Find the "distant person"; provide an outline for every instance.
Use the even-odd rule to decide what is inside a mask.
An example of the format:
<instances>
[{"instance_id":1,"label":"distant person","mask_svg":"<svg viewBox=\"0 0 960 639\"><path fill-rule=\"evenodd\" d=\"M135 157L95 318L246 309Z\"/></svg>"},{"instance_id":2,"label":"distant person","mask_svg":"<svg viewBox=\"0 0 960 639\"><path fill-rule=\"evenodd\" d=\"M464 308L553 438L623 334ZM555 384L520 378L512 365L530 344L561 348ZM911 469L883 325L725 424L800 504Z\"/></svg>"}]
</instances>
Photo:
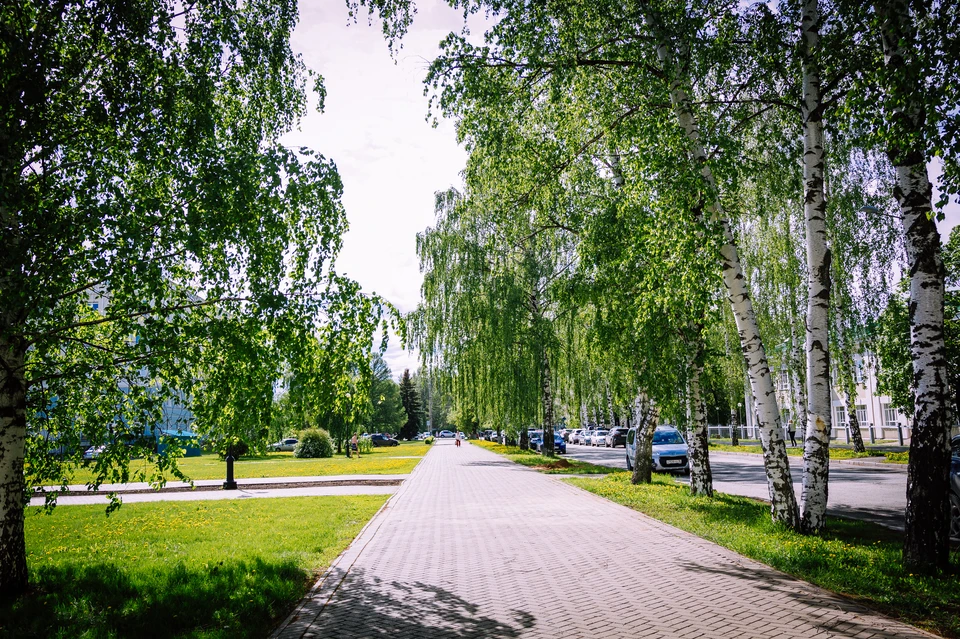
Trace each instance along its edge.
<instances>
[{"instance_id":1,"label":"distant person","mask_svg":"<svg viewBox=\"0 0 960 639\"><path fill-rule=\"evenodd\" d=\"M356 433L354 433L350 444L352 449L356 451L357 458L360 458L360 455L358 442L358 438Z\"/></svg>"},{"instance_id":2,"label":"distant person","mask_svg":"<svg viewBox=\"0 0 960 639\"><path fill-rule=\"evenodd\" d=\"M797 444L795 437L796 431L794 423L791 418L788 422L787 429L789 437L791 441L791 446L796 448Z\"/></svg>"},{"instance_id":3,"label":"distant person","mask_svg":"<svg viewBox=\"0 0 960 639\"><path fill-rule=\"evenodd\" d=\"M455 436L455 445L458 447L462 446L461 445L461 439L459 431Z\"/></svg>"}]
</instances>

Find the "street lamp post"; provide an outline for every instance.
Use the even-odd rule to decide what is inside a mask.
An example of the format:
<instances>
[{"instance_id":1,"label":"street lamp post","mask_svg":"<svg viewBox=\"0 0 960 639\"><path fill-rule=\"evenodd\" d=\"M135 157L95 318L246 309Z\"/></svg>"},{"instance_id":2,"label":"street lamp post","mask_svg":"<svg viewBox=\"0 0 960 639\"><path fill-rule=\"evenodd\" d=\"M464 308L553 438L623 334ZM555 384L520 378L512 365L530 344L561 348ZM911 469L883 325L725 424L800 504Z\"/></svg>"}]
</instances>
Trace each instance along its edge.
<instances>
[{"instance_id":1,"label":"street lamp post","mask_svg":"<svg viewBox=\"0 0 960 639\"><path fill-rule=\"evenodd\" d=\"M226 459L225 457L226 465L226 480L223 484L222 488L225 490L235 490L239 488L234 478L234 458L230 449L228 449Z\"/></svg>"}]
</instances>

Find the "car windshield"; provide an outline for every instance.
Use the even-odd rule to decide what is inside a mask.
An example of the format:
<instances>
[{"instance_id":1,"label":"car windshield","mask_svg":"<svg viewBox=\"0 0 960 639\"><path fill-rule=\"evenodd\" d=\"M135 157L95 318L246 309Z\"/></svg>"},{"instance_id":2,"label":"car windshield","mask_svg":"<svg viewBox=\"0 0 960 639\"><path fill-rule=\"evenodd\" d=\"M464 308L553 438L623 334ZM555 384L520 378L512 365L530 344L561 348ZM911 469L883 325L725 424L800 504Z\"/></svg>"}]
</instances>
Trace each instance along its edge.
<instances>
[{"instance_id":1,"label":"car windshield","mask_svg":"<svg viewBox=\"0 0 960 639\"><path fill-rule=\"evenodd\" d=\"M669 431L655 431L653 439L653 445L680 445L685 443L679 432L671 430Z\"/></svg>"},{"instance_id":2,"label":"car windshield","mask_svg":"<svg viewBox=\"0 0 960 639\"><path fill-rule=\"evenodd\" d=\"M596 431L595 435L599 436L608 434L608 431L604 430L598 430L600 431Z\"/></svg>"}]
</instances>

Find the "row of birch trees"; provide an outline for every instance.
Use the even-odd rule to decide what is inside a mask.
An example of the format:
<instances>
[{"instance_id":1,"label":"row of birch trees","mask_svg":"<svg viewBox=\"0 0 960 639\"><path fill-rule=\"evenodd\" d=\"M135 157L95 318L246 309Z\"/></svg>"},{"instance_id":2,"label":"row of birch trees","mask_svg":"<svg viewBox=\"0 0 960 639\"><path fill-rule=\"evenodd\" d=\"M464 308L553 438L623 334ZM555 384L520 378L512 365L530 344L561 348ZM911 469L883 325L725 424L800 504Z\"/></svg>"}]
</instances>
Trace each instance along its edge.
<instances>
[{"instance_id":1,"label":"row of birch trees","mask_svg":"<svg viewBox=\"0 0 960 639\"><path fill-rule=\"evenodd\" d=\"M913 401L904 559L915 570L939 570L949 563L948 437L955 420L944 346L944 270L936 218L958 186L958 9L946 2L792 0L776 3L583 0L579 2L479 1L458 2L468 13L487 11L492 25L480 42L465 31L448 35L426 78L432 116L454 118L469 155L464 186L437 194L437 223L418 237L425 298L409 324L435 375L448 380L458 402L489 427L543 425L548 456L555 423L626 422L638 427L643 451L660 417L682 424L690 436L693 493L712 494L705 399L707 387L744 398L760 434L773 520L813 535L824 528L829 483L832 389L853 409L856 360L869 346L870 328L905 278L908 298ZM792 412L803 437L803 490L798 504L793 488L774 377L792 376ZM387 35L402 33L404 23L388 20ZM649 474L638 455L636 480ZM930 166L939 170L936 201Z\"/></svg>"}]
</instances>

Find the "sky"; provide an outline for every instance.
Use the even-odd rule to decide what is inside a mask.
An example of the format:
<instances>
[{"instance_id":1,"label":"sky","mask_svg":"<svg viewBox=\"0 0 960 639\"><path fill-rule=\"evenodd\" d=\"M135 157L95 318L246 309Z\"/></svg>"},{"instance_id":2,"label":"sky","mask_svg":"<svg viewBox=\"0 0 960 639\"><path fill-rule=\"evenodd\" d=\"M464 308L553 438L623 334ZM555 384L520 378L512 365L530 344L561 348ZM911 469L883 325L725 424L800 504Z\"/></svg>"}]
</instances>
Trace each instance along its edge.
<instances>
[{"instance_id":1,"label":"sky","mask_svg":"<svg viewBox=\"0 0 960 639\"><path fill-rule=\"evenodd\" d=\"M344 0L316 0L301 2L301 18L291 43L309 68L322 74L327 94L323 114L312 109L296 131L285 137L284 144L308 146L335 161L344 184L343 200L350 227L337 263L338 272L360 282L366 292L375 292L395 304L404 313L414 310L420 298L421 277L416 251L416 234L434 223L434 192L462 184L460 174L466 163L466 153L457 143L452 122L443 122L435 129L426 120L428 101L423 94L423 82L429 61L436 57L441 38L463 27L463 14L437 2L419 1L413 27L403 41L403 47L392 59L378 21L369 26L363 16L357 24L349 20ZM404 350L394 336L385 357L395 376L418 367L418 355Z\"/></svg>"},{"instance_id":2,"label":"sky","mask_svg":"<svg viewBox=\"0 0 960 639\"><path fill-rule=\"evenodd\" d=\"M357 24L349 20L344 0L306 0L301 3L301 18L292 40L293 49L301 55L307 67L323 75L327 95L323 114L312 108L297 130L285 136L284 144L310 147L336 163L344 185L343 202L350 225L337 266L339 272L359 282L367 292L377 292L405 313L414 310L420 298L421 277L416 251L416 234L434 223L434 192L462 184L461 174L466 162L466 153L457 143L452 122L442 120L436 129L426 121L428 102L422 91L428 64L438 53L438 44L449 32L462 30L463 14L436 0L418 0L414 24L402 43L403 47L392 58L378 20L369 25L363 16ZM394 336L385 357L396 378L407 367L413 372L419 365L418 355L405 350ZM960 221L960 207L953 203L940 227L944 241L951 228ZM483 35L483 17L472 17L470 25L475 36ZM937 167L931 167L931 178L938 174Z\"/></svg>"}]
</instances>

